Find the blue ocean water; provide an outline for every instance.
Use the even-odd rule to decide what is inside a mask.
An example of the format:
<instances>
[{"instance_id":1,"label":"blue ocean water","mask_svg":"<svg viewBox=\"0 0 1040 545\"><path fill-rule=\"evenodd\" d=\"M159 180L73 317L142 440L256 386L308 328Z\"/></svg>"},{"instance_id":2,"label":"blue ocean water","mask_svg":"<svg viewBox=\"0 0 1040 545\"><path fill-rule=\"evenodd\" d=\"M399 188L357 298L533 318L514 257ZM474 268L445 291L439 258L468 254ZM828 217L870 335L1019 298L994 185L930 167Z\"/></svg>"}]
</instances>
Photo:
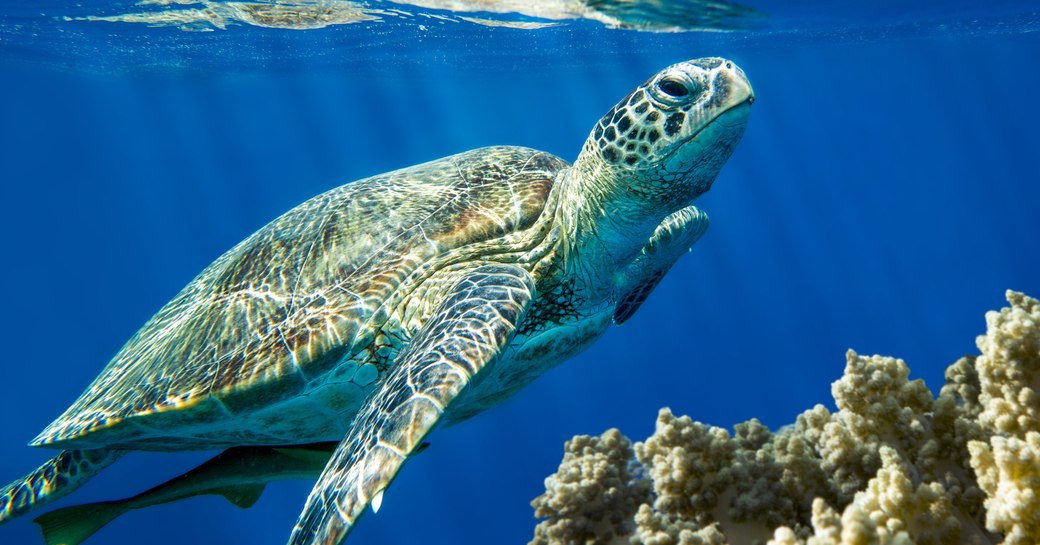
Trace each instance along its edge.
<instances>
[{"instance_id":1,"label":"blue ocean water","mask_svg":"<svg viewBox=\"0 0 1040 545\"><path fill-rule=\"evenodd\" d=\"M209 33L115 22L66 20L66 16L127 13L132 3L6 3L0 11L0 162L5 310L1 315L0 481L7 482L38 466L50 453L23 446L68 405L139 326L210 261L274 217L317 193L358 178L490 144L522 144L573 159L596 120L636 85L669 63L701 56L730 57L748 73L758 97L743 141L700 206L713 218L709 233L681 260L633 319L496 409L430 436L432 447L410 462L386 493L381 511L364 517L347 543L525 543L536 524L529 504L559 463L565 439L617 427L636 440L650 435L659 407L722 427L756 417L775 430L818 402L830 405L830 383L842 375L845 349L899 356L937 393L945 367L974 348L975 336L985 331L984 312L1002 306L1005 288L1040 296L1040 104L1040 10L1033 2L867 2L839 7L819 0L746 2L765 14L745 31L657 33L612 29L591 21L534 31L412 19L299 31L236 25ZM256 506L244 511L210 496L133 512L103 530L87 543L284 544L311 483L273 483ZM61 505L127 496L182 472L210 453L128 455ZM0 528L0 544L42 543L28 516Z\"/></svg>"}]
</instances>

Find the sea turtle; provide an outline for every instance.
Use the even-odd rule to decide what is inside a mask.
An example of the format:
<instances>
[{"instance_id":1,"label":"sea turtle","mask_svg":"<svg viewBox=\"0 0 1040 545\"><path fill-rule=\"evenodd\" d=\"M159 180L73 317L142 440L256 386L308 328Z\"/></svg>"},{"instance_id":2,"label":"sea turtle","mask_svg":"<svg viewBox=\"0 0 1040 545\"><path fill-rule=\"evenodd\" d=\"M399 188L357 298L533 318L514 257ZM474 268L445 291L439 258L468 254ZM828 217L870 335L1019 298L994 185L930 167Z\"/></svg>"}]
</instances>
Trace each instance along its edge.
<instances>
[{"instance_id":1,"label":"sea turtle","mask_svg":"<svg viewBox=\"0 0 1040 545\"><path fill-rule=\"evenodd\" d=\"M34 472L0 490L0 522L68 493L128 451L206 449L335 441L339 443L311 493L289 541L292 545L340 543L368 504L378 510L383 491L436 424L462 420L506 398L550 368L588 347L611 324L627 320L669 269L707 227L707 216L690 204L709 187L741 138L754 94L742 70L723 58L704 58L671 65L641 84L598 121L573 165L551 154L520 147L486 147L351 183L308 200L270 223L217 259L154 316L126 344L73 404L30 444L64 450Z\"/></svg>"}]
</instances>

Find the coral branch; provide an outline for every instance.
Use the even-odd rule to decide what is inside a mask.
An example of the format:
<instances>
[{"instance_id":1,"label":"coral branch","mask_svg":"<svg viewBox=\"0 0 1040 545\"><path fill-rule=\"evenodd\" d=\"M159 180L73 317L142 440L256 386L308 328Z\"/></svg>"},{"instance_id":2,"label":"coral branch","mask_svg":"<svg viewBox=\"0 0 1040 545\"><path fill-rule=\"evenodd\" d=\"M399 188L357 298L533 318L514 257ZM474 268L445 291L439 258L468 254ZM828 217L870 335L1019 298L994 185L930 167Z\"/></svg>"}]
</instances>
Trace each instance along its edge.
<instances>
[{"instance_id":1,"label":"coral branch","mask_svg":"<svg viewBox=\"0 0 1040 545\"><path fill-rule=\"evenodd\" d=\"M579 436L568 442L560 471L546 479L546 492L532 503L540 519L532 545L689 545L702 544L835 545L986 544L1023 545L1040 542L1040 301L1009 290L1009 308L986 314L987 333L976 340L981 354L960 359L947 369L946 382L936 400L920 380L909 380L909 369L903 360L880 356L862 357L849 350L844 376L831 387L838 411L832 413L820 404L798 416L796 423L773 433L754 420L736 426L733 433L661 410L654 435L634 445L615 429L597 437Z\"/></svg>"}]
</instances>

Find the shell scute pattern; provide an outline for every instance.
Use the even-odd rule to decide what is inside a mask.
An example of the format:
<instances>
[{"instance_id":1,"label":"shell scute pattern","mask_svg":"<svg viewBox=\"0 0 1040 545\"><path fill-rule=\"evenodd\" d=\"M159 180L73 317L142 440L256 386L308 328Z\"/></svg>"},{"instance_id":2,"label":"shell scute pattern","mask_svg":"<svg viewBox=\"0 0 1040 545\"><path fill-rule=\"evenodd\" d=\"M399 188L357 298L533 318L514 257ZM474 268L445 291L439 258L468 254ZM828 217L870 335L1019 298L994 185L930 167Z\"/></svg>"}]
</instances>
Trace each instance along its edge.
<instances>
[{"instance_id":1,"label":"shell scute pattern","mask_svg":"<svg viewBox=\"0 0 1040 545\"><path fill-rule=\"evenodd\" d=\"M556 174L569 164L558 157L524 148L501 147L480 149L348 184L309 200L262 228L209 266L154 317L119 352L79 399L35 440L34 444L165 446L156 433L209 438L208 425L247 418L261 408L285 403L322 386L325 373L352 360L352 369L371 361L370 369L384 371L394 352L407 340L410 327L426 318L417 314L407 324L387 323L402 301L445 264L445 254L456 260L479 258L459 249L531 227L540 215ZM330 382L341 386L307 398L309 402L351 407L356 393L340 379ZM229 436L229 444L250 444L246 431ZM180 438L178 448L191 448L192 441ZM363 381L376 380L366 369ZM119 425L128 419L144 425ZM431 308L436 302L424 301L423 308Z\"/></svg>"}]
</instances>

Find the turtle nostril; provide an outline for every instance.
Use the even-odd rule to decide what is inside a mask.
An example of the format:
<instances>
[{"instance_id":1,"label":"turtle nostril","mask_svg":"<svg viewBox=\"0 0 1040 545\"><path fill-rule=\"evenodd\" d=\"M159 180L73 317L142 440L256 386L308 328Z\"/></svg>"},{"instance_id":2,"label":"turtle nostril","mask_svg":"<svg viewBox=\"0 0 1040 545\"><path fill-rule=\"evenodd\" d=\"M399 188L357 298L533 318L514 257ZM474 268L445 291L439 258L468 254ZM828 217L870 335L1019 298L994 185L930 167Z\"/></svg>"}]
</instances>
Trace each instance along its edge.
<instances>
[{"instance_id":1,"label":"turtle nostril","mask_svg":"<svg viewBox=\"0 0 1040 545\"><path fill-rule=\"evenodd\" d=\"M728 69L732 69L733 67L733 66L732 62L726 62L726 68Z\"/></svg>"},{"instance_id":2,"label":"turtle nostril","mask_svg":"<svg viewBox=\"0 0 1040 545\"><path fill-rule=\"evenodd\" d=\"M751 105L755 102L755 98L756 97L752 96L747 99L747 103L750 105Z\"/></svg>"}]
</instances>

